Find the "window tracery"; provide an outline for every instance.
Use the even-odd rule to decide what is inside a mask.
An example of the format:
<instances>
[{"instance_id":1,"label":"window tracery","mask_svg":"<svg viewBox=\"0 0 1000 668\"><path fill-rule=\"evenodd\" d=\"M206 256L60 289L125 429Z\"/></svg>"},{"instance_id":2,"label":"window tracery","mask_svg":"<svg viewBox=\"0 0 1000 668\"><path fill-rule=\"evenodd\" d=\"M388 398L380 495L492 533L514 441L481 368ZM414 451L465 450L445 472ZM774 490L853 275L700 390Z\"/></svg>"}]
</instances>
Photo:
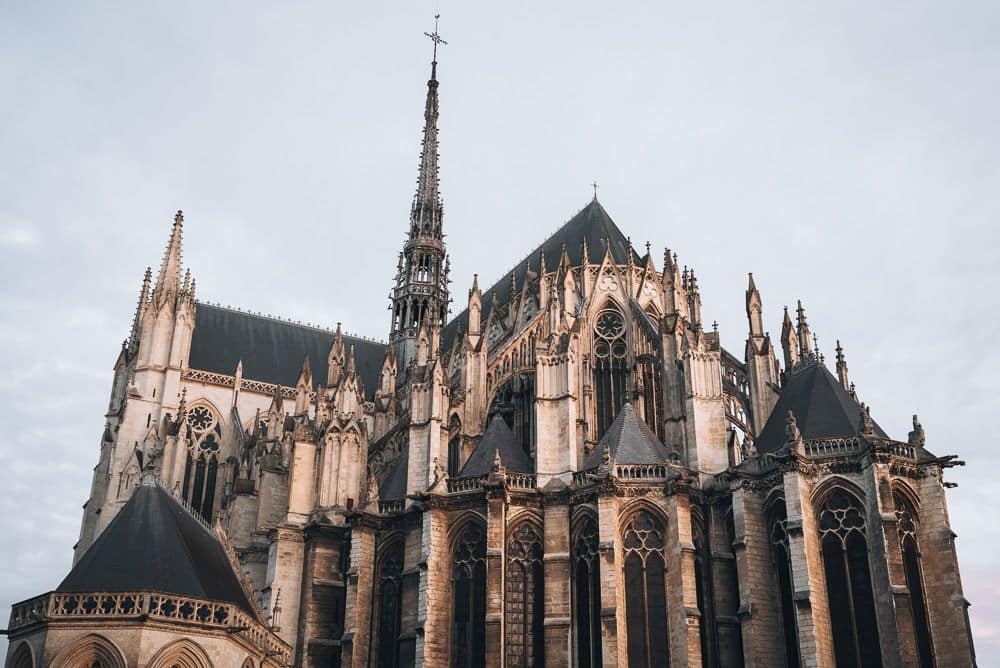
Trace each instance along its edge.
<instances>
[{"instance_id":1,"label":"window tracery","mask_svg":"<svg viewBox=\"0 0 1000 668\"><path fill-rule=\"evenodd\" d=\"M451 664L453 668L469 668L485 665L485 626L486 590L485 536L483 527L474 521L464 528L454 547L452 569L452 640Z\"/></svg>"},{"instance_id":2,"label":"window tracery","mask_svg":"<svg viewBox=\"0 0 1000 668\"><path fill-rule=\"evenodd\" d=\"M507 555L506 610L506 643L507 665L514 667L544 666L544 582L542 541L537 531L530 524L522 523L508 541Z\"/></svg>"},{"instance_id":3,"label":"window tracery","mask_svg":"<svg viewBox=\"0 0 1000 668\"><path fill-rule=\"evenodd\" d=\"M373 616L377 625L375 632L376 643L376 667L381 668L393 668L399 664L399 639L401 626L402 580L404 549L403 542L398 542L385 551L379 562L375 598L377 602L377 616Z\"/></svg>"},{"instance_id":4,"label":"window tracery","mask_svg":"<svg viewBox=\"0 0 1000 668\"><path fill-rule=\"evenodd\" d=\"M574 540L572 553L574 562L574 591L576 618L576 637L577 665L586 668L596 668L602 664L602 645L600 625L600 590L599 537L597 524L593 517L586 517Z\"/></svg>"},{"instance_id":5,"label":"window tracery","mask_svg":"<svg viewBox=\"0 0 1000 668\"><path fill-rule=\"evenodd\" d=\"M608 429L627 399L628 347L626 341L626 326L624 316L616 307L610 305L598 314L594 324L593 361L593 369L596 417L596 438L600 439Z\"/></svg>"},{"instance_id":6,"label":"window tracery","mask_svg":"<svg viewBox=\"0 0 1000 668\"><path fill-rule=\"evenodd\" d=\"M626 602L627 648L630 667L651 668L669 665L668 637L664 550L665 546L665 532L661 522L644 508L629 522L623 534L622 544L625 555L624 566Z\"/></svg>"},{"instance_id":7,"label":"window tracery","mask_svg":"<svg viewBox=\"0 0 1000 668\"><path fill-rule=\"evenodd\" d=\"M785 663L788 668L798 668L800 664L798 645L797 622L793 605L793 586L787 526L787 517L785 504L783 500L775 502L769 513L769 534L774 565L778 580L783 639L785 654Z\"/></svg>"},{"instance_id":8,"label":"window tracery","mask_svg":"<svg viewBox=\"0 0 1000 668\"><path fill-rule=\"evenodd\" d=\"M182 494L194 511L200 513L205 520L211 522L213 513L219 464L218 460L221 447L221 426L217 416L208 406L198 405L189 409L186 414L186 420L191 430L192 438L188 447L183 481Z\"/></svg>"},{"instance_id":9,"label":"window tracery","mask_svg":"<svg viewBox=\"0 0 1000 668\"><path fill-rule=\"evenodd\" d=\"M841 489L835 489L818 511L818 523L821 542L837 668L879 668L882 664L872 583L868 560L865 511L857 499Z\"/></svg>"},{"instance_id":10,"label":"window tracery","mask_svg":"<svg viewBox=\"0 0 1000 668\"><path fill-rule=\"evenodd\" d=\"M920 668L933 668L934 664L933 641L929 623L923 583L921 557L917 541L917 512L901 492L895 491L893 496L901 556L906 584L909 591L916 647Z\"/></svg>"}]
</instances>

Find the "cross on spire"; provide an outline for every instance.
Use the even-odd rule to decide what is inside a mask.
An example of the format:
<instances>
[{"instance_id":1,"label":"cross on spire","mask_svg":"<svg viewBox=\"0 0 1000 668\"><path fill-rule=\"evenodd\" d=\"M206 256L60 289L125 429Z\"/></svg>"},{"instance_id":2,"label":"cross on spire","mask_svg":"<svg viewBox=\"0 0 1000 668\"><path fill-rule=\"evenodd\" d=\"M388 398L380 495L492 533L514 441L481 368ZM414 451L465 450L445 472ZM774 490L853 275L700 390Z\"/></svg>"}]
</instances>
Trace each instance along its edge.
<instances>
[{"instance_id":1,"label":"cross on spire","mask_svg":"<svg viewBox=\"0 0 1000 668\"><path fill-rule=\"evenodd\" d=\"M435 28L433 33L424 32L424 34L431 39L434 45L433 50L433 57L432 62L436 64L436 55L438 44L447 45L447 42L441 38L438 32L438 22L441 15L437 14L435 16Z\"/></svg>"},{"instance_id":2,"label":"cross on spire","mask_svg":"<svg viewBox=\"0 0 1000 668\"><path fill-rule=\"evenodd\" d=\"M597 196L599 185L595 180L591 185L594 191L594 198L595 202L597 200Z\"/></svg>"}]
</instances>

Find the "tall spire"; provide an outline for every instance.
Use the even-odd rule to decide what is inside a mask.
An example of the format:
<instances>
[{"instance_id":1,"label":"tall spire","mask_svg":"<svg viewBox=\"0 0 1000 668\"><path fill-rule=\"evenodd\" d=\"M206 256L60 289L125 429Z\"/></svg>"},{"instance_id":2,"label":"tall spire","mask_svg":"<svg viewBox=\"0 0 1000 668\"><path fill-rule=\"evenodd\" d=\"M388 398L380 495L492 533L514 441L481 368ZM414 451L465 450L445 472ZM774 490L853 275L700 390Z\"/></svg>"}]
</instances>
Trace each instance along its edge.
<instances>
[{"instance_id":1,"label":"tall spire","mask_svg":"<svg viewBox=\"0 0 1000 668\"><path fill-rule=\"evenodd\" d=\"M433 42L433 57L425 104L423 138L416 192L412 203L408 236L400 258L394 287L390 295L392 315L390 341L396 348L396 354L401 370L405 370L416 355L418 331L423 320L436 327L443 326L447 317L449 300L448 285L448 266L442 226L443 208L439 192L438 149L438 110L437 47L446 43L437 32L437 19L436 15L434 33L425 33Z\"/></svg>"},{"instance_id":2,"label":"tall spire","mask_svg":"<svg viewBox=\"0 0 1000 668\"><path fill-rule=\"evenodd\" d=\"M129 349L133 352L138 349L143 312L148 301L152 275L150 267L147 267L142 283L130 334L129 341Z\"/></svg>"},{"instance_id":3,"label":"tall spire","mask_svg":"<svg viewBox=\"0 0 1000 668\"><path fill-rule=\"evenodd\" d=\"M438 82L436 77L437 55L438 44L447 44L440 37L437 31L439 15L435 15L435 29L433 33L425 33L434 43L431 76L428 82L428 89L425 104L423 138L418 178L418 183L411 214L411 238L420 235L440 236L442 209L438 187L439 176L438 165Z\"/></svg>"},{"instance_id":4,"label":"tall spire","mask_svg":"<svg viewBox=\"0 0 1000 668\"><path fill-rule=\"evenodd\" d=\"M159 305L171 293L176 294L181 288L182 241L183 225L183 212L178 210L174 218L174 222L171 233L158 275L153 295L154 301Z\"/></svg>"}]
</instances>

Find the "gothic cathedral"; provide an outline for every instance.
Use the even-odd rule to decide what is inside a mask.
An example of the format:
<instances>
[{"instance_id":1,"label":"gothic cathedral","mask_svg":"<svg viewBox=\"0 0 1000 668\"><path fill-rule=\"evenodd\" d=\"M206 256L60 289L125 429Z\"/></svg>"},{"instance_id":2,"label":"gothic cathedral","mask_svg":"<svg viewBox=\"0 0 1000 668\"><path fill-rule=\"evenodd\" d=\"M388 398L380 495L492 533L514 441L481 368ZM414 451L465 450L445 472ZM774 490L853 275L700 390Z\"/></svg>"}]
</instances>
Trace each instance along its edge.
<instances>
[{"instance_id":1,"label":"gothic cathedral","mask_svg":"<svg viewBox=\"0 0 1000 668\"><path fill-rule=\"evenodd\" d=\"M483 290L473 277L464 311L449 319L450 279L438 177L438 82L436 55L427 89L418 185L395 275L387 344L196 300L195 280L182 267L182 213L177 213L156 279L147 269L129 335L118 357L100 449L71 572L53 591L13 606L7 666L65 668L331 666L359 668L428 667L887 667L952 668L976 663L941 476L956 458L931 454L916 415L908 438L897 441L882 430L852 384L839 342L832 371L814 345L804 307L785 312L779 342L766 333L761 296L751 276L746 289L747 339L741 356L722 349L717 328L705 327L697 275L668 250L658 265L649 248L637 251L595 197L495 284Z\"/></svg>"}]
</instances>

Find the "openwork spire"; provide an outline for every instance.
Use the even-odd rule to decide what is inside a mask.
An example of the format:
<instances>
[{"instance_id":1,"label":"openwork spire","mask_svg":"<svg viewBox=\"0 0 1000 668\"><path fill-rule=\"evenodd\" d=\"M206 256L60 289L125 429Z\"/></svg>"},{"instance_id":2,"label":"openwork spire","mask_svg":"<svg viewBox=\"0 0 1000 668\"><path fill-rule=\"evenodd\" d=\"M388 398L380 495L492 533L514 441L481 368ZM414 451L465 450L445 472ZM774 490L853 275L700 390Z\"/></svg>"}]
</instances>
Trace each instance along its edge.
<instances>
[{"instance_id":1,"label":"openwork spire","mask_svg":"<svg viewBox=\"0 0 1000 668\"><path fill-rule=\"evenodd\" d=\"M422 322L437 328L444 325L447 317L449 300L448 283L448 263L442 228L443 209L439 192L438 149L438 83L436 73L438 46L447 43L437 34L437 15L434 33L425 33L432 41L434 46L431 75L426 96L422 147L416 193L412 202L409 231L397 269L395 285L390 295L392 315L389 340L395 347L401 370L405 370L416 356L418 335ZM428 351L435 358L438 350Z\"/></svg>"},{"instance_id":2,"label":"openwork spire","mask_svg":"<svg viewBox=\"0 0 1000 668\"><path fill-rule=\"evenodd\" d=\"M437 61L436 56L438 44L447 44L437 32L437 22L440 15L435 15L435 29L433 33L425 33L434 43L431 77L428 81L428 88L425 105L422 149L418 177L418 183L411 214L411 238L422 236L441 237L442 207L439 191L438 148L438 82L436 76Z\"/></svg>"}]
</instances>

